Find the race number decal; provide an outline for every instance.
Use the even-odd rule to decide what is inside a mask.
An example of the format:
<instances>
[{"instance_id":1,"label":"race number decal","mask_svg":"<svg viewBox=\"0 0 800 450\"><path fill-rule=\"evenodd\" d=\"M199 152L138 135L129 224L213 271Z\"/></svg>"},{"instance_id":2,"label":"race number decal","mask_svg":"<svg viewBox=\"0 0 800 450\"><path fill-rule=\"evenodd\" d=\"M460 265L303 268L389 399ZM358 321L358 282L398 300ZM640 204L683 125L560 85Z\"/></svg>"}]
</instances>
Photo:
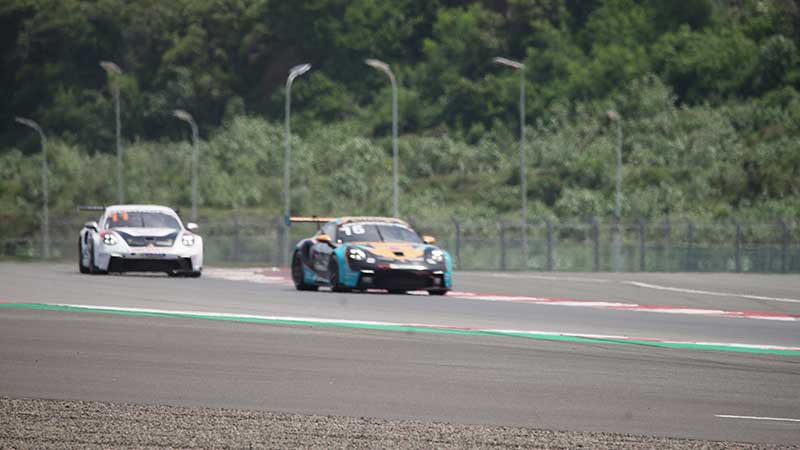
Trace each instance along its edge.
<instances>
[{"instance_id":1,"label":"race number decal","mask_svg":"<svg viewBox=\"0 0 800 450\"><path fill-rule=\"evenodd\" d=\"M347 236L358 235L362 235L366 232L363 226L359 224L354 224L352 225L343 226L341 229Z\"/></svg>"}]
</instances>

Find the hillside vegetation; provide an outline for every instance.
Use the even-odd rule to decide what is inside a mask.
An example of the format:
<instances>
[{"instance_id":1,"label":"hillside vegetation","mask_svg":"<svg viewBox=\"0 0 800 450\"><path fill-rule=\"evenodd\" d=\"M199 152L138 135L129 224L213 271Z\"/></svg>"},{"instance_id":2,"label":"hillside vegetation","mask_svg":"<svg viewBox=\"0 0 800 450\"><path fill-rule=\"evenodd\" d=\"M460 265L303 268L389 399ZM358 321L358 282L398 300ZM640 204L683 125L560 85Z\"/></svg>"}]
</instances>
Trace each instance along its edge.
<instances>
[{"instance_id":1,"label":"hillside vegetation","mask_svg":"<svg viewBox=\"0 0 800 450\"><path fill-rule=\"evenodd\" d=\"M128 201L189 205L190 153L188 126L170 115L179 107L193 113L201 129L200 203L203 209L249 209L274 218L281 214L284 86L289 67L309 61L313 70L296 80L292 92L293 212L306 214L391 213L391 88L387 76L363 64L365 58L378 58L390 64L400 84L401 214L446 219L450 217L514 217L519 211L518 72L492 63L492 57L503 56L525 62L529 218L612 216L617 135L605 112L618 111L623 126L623 219L689 216L713 219L735 217L758 220L798 219L800 196L800 8L790 0L517 0L476 2L435 0L332 0L282 1L206 0L144 1L8 0L0 5L0 54L3 58L0 115L0 235L35 233L41 196L39 141L35 133L14 123L14 115L39 121L49 137L51 212L64 215L83 203L113 203L116 198L114 126L111 81L97 63L111 59L123 69L120 83Z\"/></svg>"}]
</instances>

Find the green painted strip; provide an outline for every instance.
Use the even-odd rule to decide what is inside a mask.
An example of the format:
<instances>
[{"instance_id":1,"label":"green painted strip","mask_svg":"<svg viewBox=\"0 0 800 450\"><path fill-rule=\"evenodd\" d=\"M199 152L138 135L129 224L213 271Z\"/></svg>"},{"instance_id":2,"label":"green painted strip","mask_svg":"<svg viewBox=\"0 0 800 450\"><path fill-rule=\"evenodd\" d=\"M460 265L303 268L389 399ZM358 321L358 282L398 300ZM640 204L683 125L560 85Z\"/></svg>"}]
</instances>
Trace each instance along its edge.
<instances>
[{"instance_id":1,"label":"green painted strip","mask_svg":"<svg viewBox=\"0 0 800 450\"><path fill-rule=\"evenodd\" d=\"M582 343L644 346L681 349L723 351L729 352L791 356L800 356L800 351L751 347L732 345L715 345L711 344L601 338L533 333L429 327L349 322L333 322L296 319L281 319L189 313L125 310L46 304L24 303L0 303L0 309L20 309L120 315L145 317L180 318L251 323L332 327L388 331L465 335L514 337L541 340Z\"/></svg>"}]
</instances>

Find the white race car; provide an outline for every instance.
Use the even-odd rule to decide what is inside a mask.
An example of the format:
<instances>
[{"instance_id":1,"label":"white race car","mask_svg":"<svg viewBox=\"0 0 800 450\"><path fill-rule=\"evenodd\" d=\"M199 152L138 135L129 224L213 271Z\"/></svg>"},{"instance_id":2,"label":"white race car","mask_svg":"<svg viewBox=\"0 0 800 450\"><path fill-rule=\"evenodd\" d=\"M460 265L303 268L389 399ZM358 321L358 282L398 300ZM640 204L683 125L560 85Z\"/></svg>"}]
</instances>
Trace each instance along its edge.
<instances>
[{"instance_id":1,"label":"white race car","mask_svg":"<svg viewBox=\"0 0 800 450\"><path fill-rule=\"evenodd\" d=\"M178 215L171 208L154 205L115 205L106 207L83 207L79 209L103 211L99 221L87 222L80 232L78 245L79 255L79 269L81 273L105 274L109 272L164 272L171 276L182 276L199 277L202 271L203 261L203 245L202 238L193 232L198 226L194 223L189 223L184 227Z\"/></svg>"}]
</instances>

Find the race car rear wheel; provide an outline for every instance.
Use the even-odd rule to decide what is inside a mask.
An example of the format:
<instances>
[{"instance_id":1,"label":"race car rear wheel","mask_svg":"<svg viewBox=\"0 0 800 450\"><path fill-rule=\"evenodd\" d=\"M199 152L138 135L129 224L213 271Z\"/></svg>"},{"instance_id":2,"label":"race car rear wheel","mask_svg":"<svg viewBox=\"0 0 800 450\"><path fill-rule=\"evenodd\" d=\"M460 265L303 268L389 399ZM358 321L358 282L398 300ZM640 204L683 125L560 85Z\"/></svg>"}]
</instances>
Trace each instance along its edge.
<instances>
[{"instance_id":1,"label":"race car rear wheel","mask_svg":"<svg viewBox=\"0 0 800 450\"><path fill-rule=\"evenodd\" d=\"M84 265L83 262L83 248L81 240L79 237L78 242L78 258L79 272L83 274L86 274L90 272L90 271L89 267Z\"/></svg>"},{"instance_id":2,"label":"race car rear wheel","mask_svg":"<svg viewBox=\"0 0 800 450\"><path fill-rule=\"evenodd\" d=\"M316 291L318 288L318 286L308 284L304 282L304 273L302 261L301 256L297 251L293 255L291 268L292 278L293 281L297 290L304 291Z\"/></svg>"},{"instance_id":3,"label":"race car rear wheel","mask_svg":"<svg viewBox=\"0 0 800 450\"><path fill-rule=\"evenodd\" d=\"M332 256L329 263L329 280L331 288L333 292L346 292L350 290L340 283L339 274L339 270L338 263L335 257L336 256Z\"/></svg>"}]
</instances>

